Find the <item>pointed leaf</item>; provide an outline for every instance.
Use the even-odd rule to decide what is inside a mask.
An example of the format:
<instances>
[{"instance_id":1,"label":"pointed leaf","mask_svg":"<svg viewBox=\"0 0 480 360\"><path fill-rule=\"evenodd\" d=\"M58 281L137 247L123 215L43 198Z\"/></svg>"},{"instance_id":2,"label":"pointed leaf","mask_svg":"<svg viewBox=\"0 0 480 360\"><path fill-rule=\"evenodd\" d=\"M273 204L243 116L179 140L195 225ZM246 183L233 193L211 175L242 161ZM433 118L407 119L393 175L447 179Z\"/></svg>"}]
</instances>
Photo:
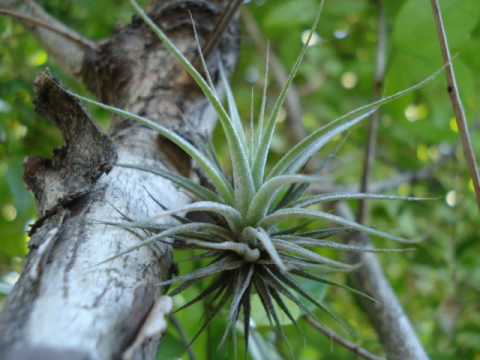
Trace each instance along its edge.
<instances>
[{"instance_id":1,"label":"pointed leaf","mask_svg":"<svg viewBox=\"0 0 480 360\"><path fill-rule=\"evenodd\" d=\"M332 139L353 127L354 126L368 119L377 109L373 109L325 133L323 132L330 127L333 123L338 121L338 119L318 129L306 137L298 143L279 160L272 169L268 177L271 178L283 174L296 172L306 164L310 158L314 155L324 146L329 143Z\"/></svg>"},{"instance_id":2,"label":"pointed leaf","mask_svg":"<svg viewBox=\"0 0 480 360\"><path fill-rule=\"evenodd\" d=\"M412 197L391 195L387 195L368 193L333 193L331 194L324 194L310 197L305 199L301 199L293 203L292 206L299 207L306 207L317 204L323 202L331 201L354 200L358 199L381 200L391 200L414 201L419 201L432 200L433 198L416 197Z\"/></svg>"},{"instance_id":3,"label":"pointed leaf","mask_svg":"<svg viewBox=\"0 0 480 360\"><path fill-rule=\"evenodd\" d=\"M271 177L288 172L295 172L302 167L309 158L319 150L324 144L317 144L316 141L323 143L320 139L324 131L340 121L347 119L355 115L363 112L369 110L368 112L353 119L338 128L341 128L349 123L350 127L363 120L367 119L380 106L386 104L421 88L434 79L443 72L445 65L431 75L419 82L408 88L355 109L339 117L317 130L300 142L279 160L268 176Z\"/></svg>"},{"instance_id":4,"label":"pointed leaf","mask_svg":"<svg viewBox=\"0 0 480 360\"><path fill-rule=\"evenodd\" d=\"M247 223L254 225L265 216L272 203L275 195L283 186L292 184L293 183L311 183L323 180L318 176L296 175L280 175L269 180L262 185L255 195L249 207L247 215Z\"/></svg>"},{"instance_id":5,"label":"pointed leaf","mask_svg":"<svg viewBox=\"0 0 480 360\"><path fill-rule=\"evenodd\" d=\"M320 255L312 251L302 247L292 242L287 241L279 239L274 239L275 246L280 250L299 255L302 259L326 265L332 267L344 269L349 270L353 268L352 265L336 261Z\"/></svg>"},{"instance_id":6,"label":"pointed leaf","mask_svg":"<svg viewBox=\"0 0 480 360\"><path fill-rule=\"evenodd\" d=\"M373 302L378 305L379 303L377 300L366 293L353 288L347 285L342 284L328 279L323 278L307 272L300 270L293 270L292 273L303 278L311 280L335 287L338 287L351 292L367 299Z\"/></svg>"},{"instance_id":7,"label":"pointed leaf","mask_svg":"<svg viewBox=\"0 0 480 360\"><path fill-rule=\"evenodd\" d=\"M225 232L224 228L213 224L203 223L190 223L171 227L137 244L123 251L118 254L100 262L99 265L109 262L126 255L145 246L149 245L155 242L159 241L163 238L167 238L179 234L200 231L215 232L221 234Z\"/></svg>"},{"instance_id":8,"label":"pointed leaf","mask_svg":"<svg viewBox=\"0 0 480 360\"><path fill-rule=\"evenodd\" d=\"M263 183L264 174L270 148L276 126L277 118L281 110L287 95L287 93L297 73L306 53L319 22L320 16L325 2L322 0L318 11L317 12L315 19L306 41L289 75L286 83L282 89L274 105L271 113L265 125L265 131L262 135L261 141L260 141L253 169L254 178L257 185Z\"/></svg>"},{"instance_id":9,"label":"pointed leaf","mask_svg":"<svg viewBox=\"0 0 480 360\"><path fill-rule=\"evenodd\" d=\"M182 276L178 276L168 280L157 283L156 286L164 286L173 284L178 282L182 282L196 280L205 278L220 273L237 269L243 265L243 261L239 260L234 260L225 256L218 261L208 266L201 268L186 275Z\"/></svg>"},{"instance_id":10,"label":"pointed leaf","mask_svg":"<svg viewBox=\"0 0 480 360\"><path fill-rule=\"evenodd\" d=\"M217 194L197 183L188 178L178 175L166 170L158 168L154 169L140 165L118 163L115 165L119 167L133 169L150 173L154 174L169 180L196 196L199 200L214 201L221 201Z\"/></svg>"},{"instance_id":11,"label":"pointed leaf","mask_svg":"<svg viewBox=\"0 0 480 360\"><path fill-rule=\"evenodd\" d=\"M249 227L244 230L248 237L253 237L259 240L261 244L264 249L268 254L272 260L277 266L280 271L284 272L288 271L284 264L274 245L271 240L269 234L261 228L256 229Z\"/></svg>"},{"instance_id":12,"label":"pointed leaf","mask_svg":"<svg viewBox=\"0 0 480 360\"><path fill-rule=\"evenodd\" d=\"M411 251L415 249L409 248L398 249L378 248L368 246L364 246L350 245L336 242L332 241L322 240L300 236L290 235L275 237L274 241L278 239L285 240L300 246L307 246L325 248L329 248L337 250L349 251L356 252L374 252L378 253L385 252L402 252Z\"/></svg>"},{"instance_id":13,"label":"pointed leaf","mask_svg":"<svg viewBox=\"0 0 480 360\"><path fill-rule=\"evenodd\" d=\"M180 208L179 209L164 211L152 217L151 219L155 219L183 212L211 212L219 215L225 218L230 227L233 232L239 231L243 222L241 214L234 208L230 206L215 202L205 201L199 201Z\"/></svg>"},{"instance_id":14,"label":"pointed leaf","mask_svg":"<svg viewBox=\"0 0 480 360\"><path fill-rule=\"evenodd\" d=\"M127 111L122 109L107 105L71 92L68 93L81 100L116 114L135 121L156 131L162 136L171 141L179 147L195 160L212 182L222 197L232 203L232 197L233 191L230 186L225 180L223 175L217 169L214 163L191 144L171 130L146 118Z\"/></svg>"},{"instance_id":15,"label":"pointed leaf","mask_svg":"<svg viewBox=\"0 0 480 360\"><path fill-rule=\"evenodd\" d=\"M253 180L248 161L248 155L244 150L241 140L241 136L236 130L226 111L214 91L208 84L202 76L174 44L170 40L166 35L145 13L135 0L130 0L137 13L160 39L164 45L175 57L182 65L185 70L195 81L216 111L226 137L230 155L232 162L232 167L234 171L235 195L236 202L240 210L246 212L250 200L254 190Z\"/></svg>"},{"instance_id":16,"label":"pointed leaf","mask_svg":"<svg viewBox=\"0 0 480 360\"><path fill-rule=\"evenodd\" d=\"M410 240L396 236L387 233L338 216L320 211L295 208L288 208L286 209L279 210L272 214L267 216L260 222L259 226L269 226L288 219L299 219L303 220L310 219L315 219L329 221L336 224L348 227L354 230L362 232L394 241L405 243L418 243L418 241Z\"/></svg>"}]
</instances>

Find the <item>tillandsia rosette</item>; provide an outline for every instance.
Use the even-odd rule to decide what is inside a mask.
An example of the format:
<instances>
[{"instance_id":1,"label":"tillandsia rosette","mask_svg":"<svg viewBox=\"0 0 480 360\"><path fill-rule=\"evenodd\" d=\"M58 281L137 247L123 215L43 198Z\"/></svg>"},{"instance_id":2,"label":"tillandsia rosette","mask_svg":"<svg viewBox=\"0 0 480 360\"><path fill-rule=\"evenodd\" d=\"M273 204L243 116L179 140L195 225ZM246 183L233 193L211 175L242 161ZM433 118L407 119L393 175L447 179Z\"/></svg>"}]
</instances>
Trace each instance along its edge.
<instances>
[{"instance_id":1,"label":"tillandsia rosette","mask_svg":"<svg viewBox=\"0 0 480 360\"><path fill-rule=\"evenodd\" d=\"M203 300L208 300L211 309L197 335L202 331L223 308L228 308L228 323L224 338L234 332L236 322L242 313L244 336L248 347L253 294L258 296L271 324L281 332L279 311L295 323L286 300L294 303L306 314L314 316L311 307L304 305L309 302L343 323L327 306L303 289L297 277L339 287L364 296L368 295L327 278L328 273L338 271L352 271L357 267L319 254L317 250L326 248L342 251L392 251L396 250L350 245L327 239L346 231L356 231L402 243L414 242L320 210L320 205L329 202L356 199L400 200L421 200L417 198L363 193L336 193L313 195L308 193L308 186L323 179L319 176L299 173L308 161L333 139L366 120L382 105L419 88L436 76L440 71L409 88L354 110L321 127L296 144L274 164L267 168L267 161L278 118L289 88L301 64L320 18L321 7L317 14L311 31L290 73L286 83L267 115L268 59L267 54L264 89L257 121L250 120L250 131L244 128L227 76L219 59L220 79L225 90L226 106L222 102L211 79L201 51L198 52L207 78L201 74L148 16L135 1L130 0L135 10L196 83L215 110L226 139L233 172L231 178L220 166L214 150L198 148L171 130L142 116L74 94L79 99L151 128L186 152L203 172L211 186L203 186L191 179L160 168L150 168L140 164L116 164L123 167L149 172L169 180L193 196L195 202L182 208L172 210L164 209L156 216L148 220L118 222L102 220L102 223L133 229L141 229L150 235L136 245L106 260L110 261L153 243L166 243L177 249L198 249L209 264L190 273L161 282L162 286L177 285L168 292L173 296L181 293L203 279L209 278L210 282L198 295L180 307L177 311ZM192 220L181 214L199 212L211 214L206 220ZM158 221L159 217L170 216L175 220L169 224ZM281 226L288 221L300 224L292 227ZM321 222L328 223L330 227L311 227ZM199 40L193 25L194 35Z\"/></svg>"}]
</instances>

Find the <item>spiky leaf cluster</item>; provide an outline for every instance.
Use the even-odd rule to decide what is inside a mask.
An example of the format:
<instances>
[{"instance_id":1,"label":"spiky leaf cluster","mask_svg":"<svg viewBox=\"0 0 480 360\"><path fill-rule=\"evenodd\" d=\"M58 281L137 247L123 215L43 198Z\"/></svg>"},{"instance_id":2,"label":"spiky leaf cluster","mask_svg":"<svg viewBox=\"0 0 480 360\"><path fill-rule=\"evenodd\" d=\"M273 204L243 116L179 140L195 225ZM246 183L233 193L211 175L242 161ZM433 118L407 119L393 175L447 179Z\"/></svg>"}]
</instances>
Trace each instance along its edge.
<instances>
[{"instance_id":1,"label":"spiky leaf cluster","mask_svg":"<svg viewBox=\"0 0 480 360\"><path fill-rule=\"evenodd\" d=\"M210 78L203 58L200 53L207 79L194 67L164 33L144 12L135 1L131 0L135 10L192 78L215 109L227 143L233 171L232 179L222 170L213 151L202 151L171 130L144 117L73 94L81 99L153 129L185 151L200 166L213 188L205 187L187 178L160 168L154 169L138 164L118 164L124 167L152 173L171 181L192 195L196 202L179 209L162 211L157 217L143 221L103 222L131 229L139 228L152 235L109 260L113 259L155 242L165 242L178 249L197 249L203 251L203 257L210 261L207 266L160 283L163 286L177 284L169 294L177 295L206 277L212 279L208 286L196 297L181 307L182 309L202 300L209 299L211 310L199 332L209 324L215 314L228 307L228 325L225 334L231 333L242 311L245 336L248 340L252 295L257 294L272 325L280 329L279 310L295 322L284 299L292 301L307 313L312 314L304 301L310 302L332 316L338 318L323 304L300 287L296 276L343 288L353 292L357 291L327 279L324 274L334 271L350 271L356 267L321 255L315 249L327 248L343 251L382 251L378 249L343 244L327 239L344 231L357 231L399 242L410 241L318 209L321 204L334 201L355 199L418 200L413 198L362 193L341 193L308 195L308 185L322 179L318 176L305 175L298 173L310 159L334 138L369 118L378 107L422 86L429 78L403 91L352 111L313 132L294 146L267 172L267 161L279 114L283 106L288 89L299 68L320 15L319 11L314 22L313 28L285 84L271 110L267 114L268 60L260 112L254 131L247 133L243 126L231 89L221 62L219 66L220 77L225 90L227 107L222 103ZM281 224L293 220L305 224L319 221L334 224L334 228L321 228L311 231L304 226L282 229ZM193 212L210 213L215 221L192 221L179 214ZM158 221L158 216L172 216L177 221L168 225Z\"/></svg>"}]
</instances>

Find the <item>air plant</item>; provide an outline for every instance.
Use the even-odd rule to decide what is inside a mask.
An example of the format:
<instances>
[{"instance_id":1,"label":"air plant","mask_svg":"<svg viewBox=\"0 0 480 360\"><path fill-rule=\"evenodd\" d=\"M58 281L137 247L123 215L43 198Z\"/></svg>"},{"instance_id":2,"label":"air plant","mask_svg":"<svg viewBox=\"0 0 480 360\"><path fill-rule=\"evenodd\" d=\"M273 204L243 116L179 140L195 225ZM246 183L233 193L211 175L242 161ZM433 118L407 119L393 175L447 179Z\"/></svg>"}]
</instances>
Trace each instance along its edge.
<instances>
[{"instance_id":1,"label":"air plant","mask_svg":"<svg viewBox=\"0 0 480 360\"><path fill-rule=\"evenodd\" d=\"M366 120L376 111L378 107L420 87L433 78L436 74L407 89L352 111L313 132L295 145L267 171L267 161L279 113L284 103L288 89L298 70L320 17L320 10L316 16L313 27L290 73L288 80L267 116L268 56L266 63L266 73L260 112L253 132L249 133L244 129L223 65L219 60L219 74L224 87L227 106L224 106L209 75L203 56L199 53L206 79L201 74L138 5L134 0L130 0L135 10L197 84L216 111L221 126L225 135L233 171L232 180L222 169L213 151L199 149L171 130L142 116L74 94L78 98L153 129L185 151L198 165L210 183L211 187L201 185L191 179L159 168L155 169L139 164L117 164L124 167L152 173L169 180L192 195L195 200L192 204L173 210L164 209L155 217L144 220L127 219L123 222L105 221L101 223L132 229L141 229L148 235L137 244L106 260L110 261L142 247L156 243L166 243L177 249L194 249L203 251L202 257L210 261L207 266L159 283L162 286L178 285L168 293L173 296L184 291L201 280L211 277L211 282L195 297L182 306L177 311L203 300L209 300L211 310L197 335L207 326L221 309L228 307L228 322L224 338L231 333L242 311L245 341L248 346L253 294L257 294L271 324L281 331L279 312L283 312L291 321L296 322L287 305L286 298L291 301L307 314L315 316L305 302L310 302L337 320L342 321L322 302L317 300L299 285L298 277L342 288L369 297L356 290L328 279L325 275L331 272L355 270L356 266L338 261L319 254L314 250L325 248L343 251L389 251L370 247L348 245L326 239L345 231L356 231L402 243L413 243L408 240L317 209L319 205L328 202L353 199L420 200L416 198L362 193L340 193L308 195L308 185L321 180L320 176L299 174L306 163L334 138ZM212 217L205 220L191 220L181 213L208 212ZM336 226L311 229L306 226L319 221L327 222ZM156 220L165 216L172 216L175 221L167 225ZM295 219L300 225L288 228L280 226Z\"/></svg>"}]
</instances>

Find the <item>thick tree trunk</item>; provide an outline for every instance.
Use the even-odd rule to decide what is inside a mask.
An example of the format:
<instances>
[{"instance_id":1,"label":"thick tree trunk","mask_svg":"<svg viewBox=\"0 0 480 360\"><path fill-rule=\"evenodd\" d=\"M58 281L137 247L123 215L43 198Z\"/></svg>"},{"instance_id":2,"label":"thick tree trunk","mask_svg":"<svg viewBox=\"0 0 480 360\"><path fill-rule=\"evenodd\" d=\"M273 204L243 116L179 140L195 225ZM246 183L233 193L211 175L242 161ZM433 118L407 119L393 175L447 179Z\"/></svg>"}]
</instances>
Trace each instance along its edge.
<instances>
[{"instance_id":1,"label":"thick tree trunk","mask_svg":"<svg viewBox=\"0 0 480 360\"><path fill-rule=\"evenodd\" d=\"M31 250L21 277L9 297L0 318L0 358L25 359L121 359L133 343L138 344L139 332L156 300L161 295L156 283L170 276L174 268L170 249L163 246L142 249L103 265L98 263L140 241L136 235L118 228L96 224L95 220L120 219L120 213L133 218L145 218L160 210L150 194L169 208L178 208L190 199L169 182L147 174L116 167L115 162L144 164L160 167L190 175L196 171L189 158L173 145L161 139L151 130L117 119L111 137L102 134L75 100L45 71L37 80L37 109L60 127L65 139L65 147L56 153L52 160L30 159L26 166L26 180L36 196L42 217L32 229ZM80 74L85 83L101 100L146 116L172 128L193 141L199 136L208 136L214 124L214 116L208 104L155 37L139 19L134 19L131 25L118 31L111 39L85 52ZM150 15L164 28L179 47L192 57L195 48L188 11L192 11L203 35L211 30L221 6L221 1L191 0L156 1ZM230 29L220 48L224 60L231 68L238 50L236 29ZM158 337L141 343L132 354L134 359L152 359L156 352Z\"/></svg>"}]
</instances>

